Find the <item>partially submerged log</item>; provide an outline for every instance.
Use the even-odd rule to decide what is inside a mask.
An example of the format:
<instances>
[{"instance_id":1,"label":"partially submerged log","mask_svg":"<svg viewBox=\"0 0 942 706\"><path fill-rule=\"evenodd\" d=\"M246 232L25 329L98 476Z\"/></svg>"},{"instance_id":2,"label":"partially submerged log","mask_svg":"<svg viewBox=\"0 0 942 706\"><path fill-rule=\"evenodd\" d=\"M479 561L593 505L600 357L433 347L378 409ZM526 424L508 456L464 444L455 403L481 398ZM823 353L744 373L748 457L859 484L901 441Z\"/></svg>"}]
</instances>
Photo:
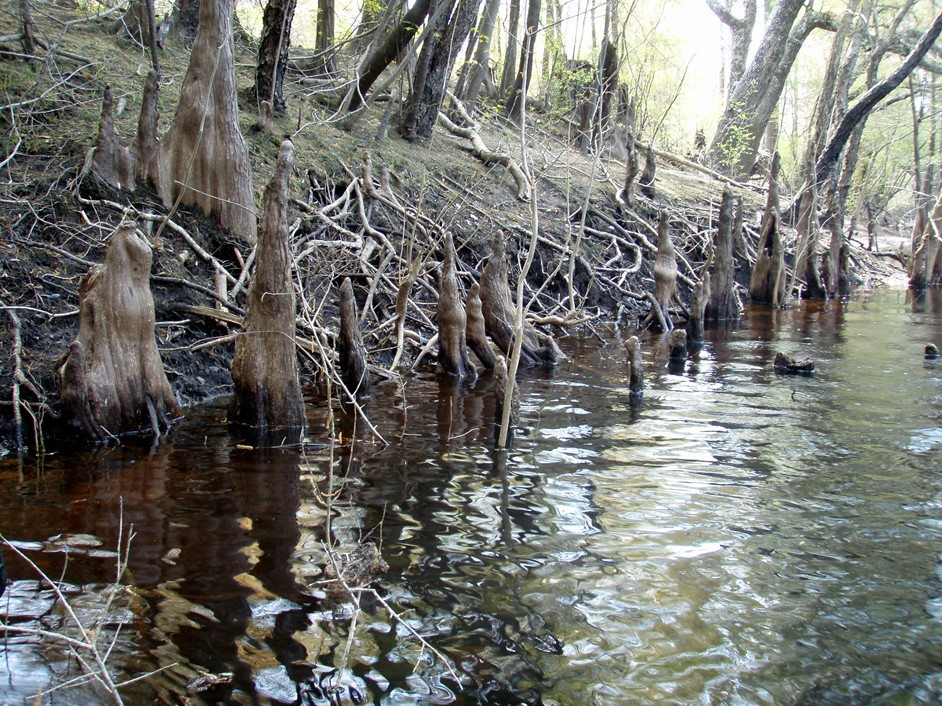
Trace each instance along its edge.
<instances>
[{"instance_id":1,"label":"partially submerged log","mask_svg":"<svg viewBox=\"0 0 942 706\"><path fill-rule=\"evenodd\" d=\"M295 323L297 310L290 249L290 237L286 214L290 178L294 164L294 152L291 142L287 140L282 143L275 172L264 193L262 221L259 228L256 261L256 271L247 294L246 313L241 334L237 339L232 364L234 391L229 407L229 420L259 429L283 429L304 430L305 412L298 371L295 337Z\"/></svg>"},{"instance_id":2,"label":"partially submerged log","mask_svg":"<svg viewBox=\"0 0 942 706\"><path fill-rule=\"evenodd\" d=\"M924 357L926 360L930 360L939 358L940 356L939 348L933 343L929 343L925 345L924 353Z\"/></svg>"},{"instance_id":3,"label":"partially submerged log","mask_svg":"<svg viewBox=\"0 0 942 706\"><path fill-rule=\"evenodd\" d=\"M167 379L156 343L154 302L149 283L152 255L151 248L130 222L119 226L111 238L104 263L93 268L82 281L79 293L80 322L78 335L60 369L62 418L65 424L86 441L101 441L124 434L149 431L157 437L180 412L172 389Z\"/></svg>"},{"instance_id":4,"label":"partially submerged log","mask_svg":"<svg viewBox=\"0 0 942 706\"><path fill-rule=\"evenodd\" d=\"M451 234L447 232L444 247L444 257L439 292L438 308L439 330L439 362L445 371L456 375L460 378L476 377L476 370L469 358L466 338L467 320L456 272L454 245Z\"/></svg>"},{"instance_id":5,"label":"partially submerged log","mask_svg":"<svg viewBox=\"0 0 942 706\"><path fill-rule=\"evenodd\" d=\"M734 320L740 317L739 304L735 288L734 229L734 206L732 193L728 185L723 191L713 249L714 259L710 294L706 304L704 315L707 320Z\"/></svg>"},{"instance_id":6,"label":"partially submerged log","mask_svg":"<svg viewBox=\"0 0 942 706\"><path fill-rule=\"evenodd\" d=\"M342 381L347 390L358 401L370 396L370 377L366 353L358 323L358 318L352 284L349 277L344 279L339 289L340 333L338 341L338 349Z\"/></svg>"},{"instance_id":7,"label":"partially submerged log","mask_svg":"<svg viewBox=\"0 0 942 706\"><path fill-rule=\"evenodd\" d=\"M643 394L644 388L644 379L643 364L640 341L637 336L632 336L625 342L625 346L629 371L629 389L631 397L635 399L640 399Z\"/></svg>"},{"instance_id":8,"label":"partially submerged log","mask_svg":"<svg viewBox=\"0 0 942 706\"><path fill-rule=\"evenodd\" d=\"M811 358L799 359L793 358L782 352L778 352L775 357L774 362L774 371L781 374L808 375L814 373L814 362Z\"/></svg>"},{"instance_id":9,"label":"partially submerged log","mask_svg":"<svg viewBox=\"0 0 942 706\"><path fill-rule=\"evenodd\" d=\"M510 355L513 342L513 323L516 317L516 310L514 306L508 281L508 273L503 234L497 234L493 240L489 257L483 271L480 286L480 295L486 332L505 355ZM551 336L538 334L532 326L524 323L522 333L521 360L529 364L555 365L563 356Z\"/></svg>"},{"instance_id":10,"label":"partially submerged log","mask_svg":"<svg viewBox=\"0 0 942 706\"><path fill-rule=\"evenodd\" d=\"M468 346L474 353L485 369L490 370L494 369L496 358L493 348L487 338L480 294L480 286L476 281L471 287L467 295L466 314L467 319L466 328L466 341Z\"/></svg>"}]
</instances>

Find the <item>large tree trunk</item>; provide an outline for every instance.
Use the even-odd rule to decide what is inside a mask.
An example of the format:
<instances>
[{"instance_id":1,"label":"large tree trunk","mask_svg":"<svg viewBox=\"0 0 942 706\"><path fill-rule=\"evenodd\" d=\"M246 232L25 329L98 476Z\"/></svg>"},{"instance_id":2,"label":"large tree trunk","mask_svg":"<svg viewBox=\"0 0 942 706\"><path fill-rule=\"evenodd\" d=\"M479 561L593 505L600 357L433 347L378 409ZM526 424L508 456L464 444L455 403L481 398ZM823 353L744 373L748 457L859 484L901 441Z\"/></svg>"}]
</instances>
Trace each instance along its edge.
<instances>
[{"instance_id":1,"label":"large tree trunk","mask_svg":"<svg viewBox=\"0 0 942 706\"><path fill-rule=\"evenodd\" d=\"M729 66L729 92L731 93L736 89L746 70L749 48L752 40L757 14L757 5L756 0L746 0L743 4L743 12L741 17L734 15L729 4L723 6L716 0L706 0L707 5L730 30L731 40Z\"/></svg>"},{"instance_id":2,"label":"large tree trunk","mask_svg":"<svg viewBox=\"0 0 942 706\"><path fill-rule=\"evenodd\" d=\"M529 0L525 27L521 50L519 67L511 94L508 99L507 112L508 117L515 122L519 123L522 117L522 112L532 73L533 58L541 10L541 0Z\"/></svg>"},{"instance_id":3,"label":"large tree trunk","mask_svg":"<svg viewBox=\"0 0 942 706\"><path fill-rule=\"evenodd\" d=\"M335 38L336 12L334 0L318 0L317 21L315 40L315 50L322 63L321 72L326 76L332 76L337 71L334 42Z\"/></svg>"},{"instance_id":4,"label":"large tree trunk","mask_svg":"<svg viewBox=\"0 0 942 706\"><path fill-rule=\"evenodd\" d=\"M929 285L938 283L942 275L942 190L927 223L924 227L916 249L911 260L909 270L909 284L912 289L923 290Z\"/></svg>"},{"instance_id":5,"label":"large tree trunk","mask_svg":"<svg viewBox=\"0 0 942 706\"><path fill-rule=\"evenodd\" d=\"M283 80L287 66L292 23L296 8L297 0L268 0L264 9L262 31L259 45L253 92L257 102L269 101L275 112L284 112L286 105L283 95Z\"/></svg>"},{"instance_id":6,"label":"large tree trunk","mask_svg":"<svg viewBox=\"0 0 942 706\"><path fill-rule=\"evenodd\" d=\"M233 0L217 0L201 3L199 23L173 124L161 142L157 174L153 175L157 190L167 207L179 200L182 205L196 205L206 213L217 218L221 226L246 243L256 240L255 194L246 146L239 128L239 112L236 92L231 27Z\"/></svg>"},{"instance_id":7,"label":"large tree trunk","mask_svg":"<svg viewBox=\"0 0 942 706\"><path fill-rule=\"evenodd\" d=\"M772 11L766 30L754 59L729 97L724 114L721 118L709 150L710 160L729 173L735 175L746 175L751 170L763 135L782 93L787 77L801 47L812 29L831 25L829 16L808 10L797 25L798 15L806 4L805 0L781 0Z\"/></svg>"},{"instance_id":8,"label":"large tree trunk","mask_svg":"<svg viewBox=\"0 0 942 706\"><path fill-rule=\"evenodd\" d=\"M438 18L435 31L425 40L413 82L413 89L407 104L401 131L402 136L407 139L428 139L435 124L437 115L441 106L456 54L466 39L481 0L459 0L453 13L443 12Z\"/></svg>"},{"instance_id":9,"label":"large tree trunk","mask_svg":"<svg viewBox=\"0 0 942 706\"><path fill-rule=\"evenodd\" d=\"M294 153L291 141L282 142L274 174L264 193L262 222L259 230L256 257L256 270L247 296L246 311L241 334L237 339L232 365L234 392L229 405L229 421L264 430L277 428L294 430L295 437L305 426L304 404L298 375L295 336L296 304L286 212L290 179L294 164Z\"/></svg>"},{"instance_id":10,"label":"large tree trunk","mask_svg":"<svg viewBox=\"0 0 942 706\"><path fill-rule=\"evenodd\" d=\"M411 42L428 15L432 0L416 0L396 27L374 43L369 53L358 69L359 76L346 99L348 113L353 113L361 108L370 89L383 71L392 63L400 60L406 53Z\"/></svg>"},{"instance_id":11,"label":"large tree trunk","mask_svg":"<svg viewBox=\"0 0 942 706\"><path fill-rule=\"evenodd\" d=\"M82 282L79 294L80 319L79 332L60 371L63 421L87 441L98 441L128 433L147 431L159 434L179 412L176 400L165 374L155 338L155 318L153 298L149 286L152 252L146 241L136 232L134 224L122 224L112 236L104 263L93 268Z\"/></svg>"}]
</instances>

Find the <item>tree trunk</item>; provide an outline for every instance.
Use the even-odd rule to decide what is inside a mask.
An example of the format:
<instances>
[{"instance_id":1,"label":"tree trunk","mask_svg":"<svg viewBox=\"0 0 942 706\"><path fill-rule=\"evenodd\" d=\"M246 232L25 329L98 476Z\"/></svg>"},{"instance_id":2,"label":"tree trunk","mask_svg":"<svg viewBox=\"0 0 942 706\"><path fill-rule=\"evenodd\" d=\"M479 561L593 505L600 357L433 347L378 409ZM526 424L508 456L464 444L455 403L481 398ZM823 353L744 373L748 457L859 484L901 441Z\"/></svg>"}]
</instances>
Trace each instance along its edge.
<instances>
[{"instance_id":1,"label":"tree trunk","mask_svg":"<svg viewBox=\"0 0 942 706\"><path fill-rule=\"evenodd\" d=\"M182 205L196 205L206 213L217 218L222 227L244 242L254 243L256 239L255 195L246 145L240 131L231 30L232 0L201 3L199 26L190 57L190 63L182 85L174 122L161 142L158 172L154 181L165 206L169 207L179 199Z\"/></svg>"},{"instance_id":2,"label":"tree trunk","mask_svg":"<svg viewBox=\"0 0 942 706\"><path fill-rule=\"evenodd\" d=\"M520 43L519 27L520 23L520 6L521 0L509 0L507 27L507 37L503 61L503 66L499 90L499 94L505 103L511 99L517 70L518 56L518 50Z\"/></svg>"},{"instance_id":3,"label":"tree trunk","mask_svg":"<svg viewBox=\"0 0 942 706\"><path fill-rule=\"evenodd\" d=\"M745 0L742 17L735 16L728 5L722 5L715 0L706 0L707 5L730 30L731 40L729 64L729 94L735 90L742 78L746 70L749 49L751 42L757 14L757 7L756 0Z\"/></svg>"},{"instance_id":4,"label":"tree trunk","mask_svg":"<svg viewBox=\"0 0 942 706\"><path fill-rule=\"evenodd\" d=\"M491 46L501 0L488 0L478 28L478 39L473 61L463 95L458 95L468 110L472 114L477 105L479 93L489 70L489 65Z\"/></svg>"},{"instance_id":5,"label":"tree trunk","mask_svg":"<svg viewBox=\"0 0 942 706\"><path fill-rule=\"evenodd\" d=\"M658 310L653 313L660 321L661 328L666 332L672 328L668 310L670 302L676 291L676 285L678 273L675 250L671 240L668 217L666 211L661 211L659 219L657 251L653 268L653 275L655 282L654 302Z\"/></svg>"},{"instance_id":6,"label":"tree trunk","mask_svg":"<svg viewBox=\"0 0 942 706\"><path fill-rule=\"evenodd\" d=\"M263 23L258 53L253 94L257 102L269 101L275 113L281 113L286 109L286 103L283 96L283 82L288 60L292 22L295 12L297 0L267 0L263 15Z\"/></svg>"},{"instance_id":7,"label":"tree trunk","mask_svg":"<svg viewBox=\"0 0 942 706\"><path fill-rule=\"evenodd\" d=\"M636 142L636 104L633 96L629 102L626 118L626 170L622 195L623 200L628 206L632 204L634 186L639 170L638 152Z\"/></svg>"},{"instance_id":8,"label":"tree trunk","mask_svg":"<svg viewBox=\"0 0 942 706\"><path fill-rule=\"evenodd\" d=\"M392 63L400 60L406 53L409 45L428 15L432 0L416 0L396 27L380 40L375 43L359 70L359 77L347 99L347 113L353 113L361 108L370 89L383 71Z\"/></svg>"},{"instance_id":9,"label":"tree trunk","mask_svg":"<svg viewBox=\"0 0 942 706\"><path fill-rule=\"evenodd\" d=\"M442 12L438 19L435 31L425 40L413 83L413 89L407 104L401 131L402 136L407 139L428 139L431 135L444 95L456 54L466 38L481 0L459 0L453 13Z\"/></svg>"},{"instance_id":10,"label":"tree trunk","mask_svg":"<svg viewBox=\"0 0 942 706\"><path fill-rule=\"evenodd\" d=\"M246 311L241 334L237 339L232 364L234 391L229 407L229 420L262 430L289 429L299 436L305 425L305 411L298 373L295 335L296 305L289 232L286 213L290 181L294 165L294 153L291 141L282 142L274 175L265 189L256 255L256 270L247 294Z\"/></svg>"},{"instance_id":11,"label":"tree trunk","mask_svg":"<svg viewBox=\"0 0 942 706\"><path fill-rule=\"evenodd\" d=\"M334 0L318 0L317 19L315 42L315 50L322 64L319 70L322 76L333 76L337 70L337 66L334 43L335 39L336 11Z\"/></svg>"},{"instance_id":12,"label":"tree trunk","mask_svg":"<svg viewBox=\"0 0 942 706\"><path fill-rule=\"evenodd\" d=\"M734 220L733 194L727 186L723 192L718 219L718 224L714 244L714 262L710 296L706 305L705 318L709 320L734 320L739 318L739 307L735 289L735 262L733 254L734 244L733 232Z\"/></svg>"},{"instance_id":13,"label":"tree trunk","mask_svg":"<svg viewBox=\"0 0 942 706\"><path fill-rule=\"evenodd\" d=\"M150 46L151 38L149 16L147 5L148 0L130 0L127 8L121 17L114 23L113 30L118 37L129 39L146 47Z\"/></svg>"},{"instance_id":14,"label":"tree trunk","mask_svg":"<svg viewBox=\"0 0 942 706\"><path fill-rule=\"evenodd\" d=\"M146 183L158 172L159 156L158 126L159 120L158 96L159 76L155 69L151 69L148 73L144 87L135 143L136 157L136 175L139 182Z\"/></svg>"},{"instance_id":15,"label":"tree trunk","mask_svg":"<svg viewBox=\"0 0 942 706\"><path fill-rule=\"evenodd\" d=\"M149 281L152 258L151 248L131 223L119 226L111 238L104 263L93 268L83 280L79 292L79 332L60 371L63 421L85 440L98 441L124 434L149 430L156 435L180 412L173 392L166 377L155 338L155 312Z\"/></svg>"},{"instance_id":16,"label":"tree trunk","mask_svg":"<svg viewBox=\"0 0 942 706\"><path fill-rule=\"evenodd\" d=\"M522 43L519 68L507 108L507 116L515 122L519 123L522 117L522 111L532 72L533 58L535 45L539 23L541 7L541 0L529 0L525 32Z\"/></svg>"},{"instance_id":17,"label":"tree trunk","mask_svg":"<svg viewBox=\"0 0 942 706\"><path fill-rule=\"evenodd\" d=\"M602 149L609 126L611 111L618 79L618 65L617 47L607 38L602 42L600 61L598 72L598 85L599 97L597 114L593 122L593 143L596 149Z\"/></svg>"},{"instance_id":18,"label":"tree trunk","mask_svg":"<svg viewBox=\"0 0 942 706\"><path fill-rule=\"evenodd\" d=\"M804 41L815 27L831 27L829 16L809 11L796 23L799 13L806 4L804 0L780 0L773 9L765 32L754 59L729 97L724 114L721 118L709 150L710 160L728 173L739 176L746 175L751 171L763 135L780 97L790 70Z\"/></svg>"},{"instance_id":19,"label":"tree trunk","mask_svg":"<svg viewBox=\"0 0 942 706\"><path fill-rule=\"evenodd\" d=\"M171 13L170 23L177 31L184 41L189 42L195 38L200 21L200 9L201 5L200 0L175 0L173 6Z\"/></svg>"},{"instance_id":20,"label":"tree trunk","mask_svg":"<svg viewBox=\"0 0 942 706\"><path fill-rule=\"evenodd\" d=\"M449 233L445 240L441 279L439 290L438 312L439 324L439 362L445 371L456 375L460 378L476 377L476 371L468 356L466 333L468 321L462 299L456 272L454 244Z\"/></svg>"},{"instance_id":21,"label":"tree trunk","mask_svg":"<svg viewBox=\"0 0 942 706\"><path fill-rule=\"evenodd\" d=\"M644 388L644 382L643 361L640 341L637 336L632 336L625 342L625 347L627 355L627 361L629 369L629 388L631 395L636 398L640 398L643 394Z\"/></svg>"}]
</instances>

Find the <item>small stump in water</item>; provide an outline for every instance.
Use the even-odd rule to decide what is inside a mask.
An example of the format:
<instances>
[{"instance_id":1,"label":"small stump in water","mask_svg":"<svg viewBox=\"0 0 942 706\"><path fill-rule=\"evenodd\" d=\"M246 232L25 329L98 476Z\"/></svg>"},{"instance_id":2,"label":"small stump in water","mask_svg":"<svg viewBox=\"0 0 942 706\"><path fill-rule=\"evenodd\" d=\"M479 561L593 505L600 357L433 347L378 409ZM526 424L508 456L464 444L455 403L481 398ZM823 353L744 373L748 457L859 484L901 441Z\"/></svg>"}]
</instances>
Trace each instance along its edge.
<instances>
[{"instance_id":1,"label":"small stump in water","mask_svg":"<svg viewBox=\"0 0 942 706\"><path fill-rule=\"evenodd\" d=\"M439 329L439 362L445 371L456 375L460 378L469 378L473 380L477 376L476 369L469 359L466 336L467 332L467 317L461 294L456 272L455 254L452 236L448 233L445 240L445 249L441 276L438 307Z\"/></svg>"},{"instance_id":2,"label":"small stump in water","mask_svg":"<svg viewBox=\"0 0 942 706\"><path fill-rule=\"evenodd\" d=\"M637 336L632 336L626 341L625 346L629 371L629 382L630 400L633 405L641 400L644 391L643 364L640 341Z\"/></svg>"},{"instance_id":3,"label":"small stump in water","mask_svg":"<svg viewBox=\"0 0 942 706\"><path fill-rule=\"evenodd\" d=\"M796 359L788 356L782 352L778 352L774 360L774 366L775 372L780 374L803 375L811 375L815 369L813 360L809 358L801 359Z\"/></svg>"},{"instance_id":4,"label":"small stump in water","mask_svg":"<svg viewBox=\"0 0 942 706\"><path fill-rule=\"evenodd\" d=\"M78 334L60 370L63 422L86 441L99 441L124 434L149 431L156 436L180 413L174 394L166 377L154 335L155 321L154 303L149 283L153 251L132 224L122 224L112 235L104 263L93 268L82 281L79 293L80 325Z\"/></svg>"},{"instance_id":5,"label":"small stump in water","mask_svg":"<svg viewBox=\"0 0 942 706\"><path fill-rule=\"evenodd\" d=\"M924 354L924 358L927 360L936 359L940 357L940 353L938 347L932 343L928 343L925 347Z\"/></svg>"}]
</instances>

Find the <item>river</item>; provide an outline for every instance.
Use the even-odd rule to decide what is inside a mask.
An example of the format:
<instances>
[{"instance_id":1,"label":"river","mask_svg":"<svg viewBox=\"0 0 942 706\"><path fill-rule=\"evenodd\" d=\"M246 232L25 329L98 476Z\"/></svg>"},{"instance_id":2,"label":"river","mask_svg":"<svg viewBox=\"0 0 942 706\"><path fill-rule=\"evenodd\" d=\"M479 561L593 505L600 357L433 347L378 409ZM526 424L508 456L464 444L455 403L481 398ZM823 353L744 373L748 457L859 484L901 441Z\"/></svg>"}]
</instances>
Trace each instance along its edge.
<instances>
[{"instance_id":1,"label":"river","mask_svg":"<svg viewBox=\"0 0 942 706\"><path fill-rule=\"evenodd\" d=\"M643 336L647 388L640 406L629 401L622 331L559 340L570 360L554 371L523 371L518 434L509 453L493 452L493 390L488 376L465 388L431 371L376 385L366 411L384 445L364 424L312 400L306 446L261 450L242 445L226 430L224 402L196 408L157 448L134 445L0 461L0 532L56 581L75 616L92 628L113 681L159 672L120 689L126 703L337 704L908 704L937 704L942 695L942 361L923 361L925 343L942 344L942 292L914 300L904 291L882 290L841 303L803 304L787 311L752 310L735 328L709 329L700 355L672 370L659 337ZM34 703L34 696L83 673L69 651L49 635L9 633L0 640L0 703ZM12 548L5 548L11 583L0 602L0 615L11 625L81 637L63 603ZM389 570L372 576L358 608L325 581L324 570L364 542L377 545ZM114 703L101 685L76 683L44 695L42 704ZM777 376L771 365L776 351L815 359L813 376ZM116 581L117 547L131 536L127 569Z\"/></svg>"}]
</instances>

